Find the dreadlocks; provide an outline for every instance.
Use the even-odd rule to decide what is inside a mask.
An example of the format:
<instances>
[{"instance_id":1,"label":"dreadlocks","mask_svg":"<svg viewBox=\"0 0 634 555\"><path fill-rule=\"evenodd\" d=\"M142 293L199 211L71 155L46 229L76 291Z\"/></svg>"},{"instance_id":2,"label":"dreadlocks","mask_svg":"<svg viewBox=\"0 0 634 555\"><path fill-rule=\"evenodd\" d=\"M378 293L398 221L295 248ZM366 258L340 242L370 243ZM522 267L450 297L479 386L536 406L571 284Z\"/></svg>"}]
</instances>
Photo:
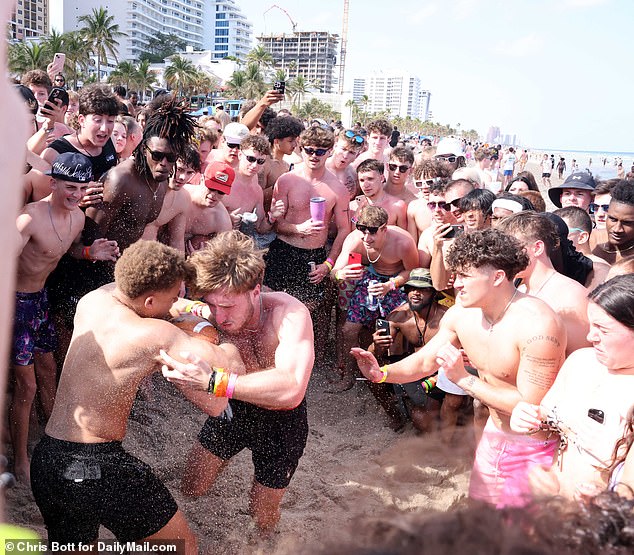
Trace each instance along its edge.
<instances>
[{"instance_id":1,"label":"dreadlocks","mask_svg":"<svg viewBox=\"0 0 634 555\"><path fill-rule=\"evenodd\" d=\"M181 156L193 137L196 125L193 117L186 113L186 103L177 101L173 95L163 95L159 102L153 103L147 118L142 140L135 150L134 155L134 166L141 177L151 177L144 150L149 139L155 137L167 139L175 153Z\"/></svg>"}]
</instances>

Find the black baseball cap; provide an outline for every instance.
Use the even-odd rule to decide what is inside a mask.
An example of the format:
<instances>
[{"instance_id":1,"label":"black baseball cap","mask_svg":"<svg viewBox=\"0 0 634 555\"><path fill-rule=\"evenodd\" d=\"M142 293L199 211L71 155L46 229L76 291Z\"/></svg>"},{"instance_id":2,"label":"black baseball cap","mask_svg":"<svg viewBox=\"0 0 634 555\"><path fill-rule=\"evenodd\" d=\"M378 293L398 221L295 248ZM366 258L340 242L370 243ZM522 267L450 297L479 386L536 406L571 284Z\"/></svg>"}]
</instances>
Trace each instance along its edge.
<instances>
[{"instance_id":1,"label":"black baseball cap","mask_svg":"<svg viewBox=\"0 0 634 555\"><path fill-rule=\"evenodd\" d=\"M50 170L45 174L57 179L78 183L87 183L93 180L93 170L91 161L87 157L80 153L74 152L67 152L58 155L54 161Z\"/></svg>"}]
</instances>

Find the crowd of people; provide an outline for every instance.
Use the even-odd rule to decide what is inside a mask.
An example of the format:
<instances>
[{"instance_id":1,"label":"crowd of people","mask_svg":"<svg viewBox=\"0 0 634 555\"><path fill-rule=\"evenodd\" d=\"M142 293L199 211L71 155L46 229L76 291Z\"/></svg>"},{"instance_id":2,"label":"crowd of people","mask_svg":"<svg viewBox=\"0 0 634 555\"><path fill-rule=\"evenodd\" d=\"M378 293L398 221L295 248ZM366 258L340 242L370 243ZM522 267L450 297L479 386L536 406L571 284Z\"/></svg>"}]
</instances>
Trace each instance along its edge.
<instances>
[{"instance_id":1,"label":"crowd of people","mask_svg":"<svg viewBox=\"0 0 634 555\"><path fill-rule=\"evenodd\" d=\"M616 179L597 183L589 171L573 171L560 185L551 186L551 160L544 154L541 190L528 168L528 152L453 138L405 140L386 119L346 128L337 122L303 121L273 106L284 97L274 89L244 108L238 122L219 109L195 121L184 101L165 91L143 106L122 88L97 84L53 96L50 90L63 84L52 66L49 72L30 70L16 86L33 117L23 182L24 206L16 222L20 236L8 423L14 474L31 486L52 542L93 543L102 524L124 541L183 539L188 553L196 552L197 542L175 500L149 467L121 447L136 394L148 387L147 376L159 371L208 417L187 458L181 491L190 497L206 494L237 452L251 450L255 470L249 507L260 533L271 534L279 520L282 499L304 452L309 430L305 397L313 367L327 376L332 395L368 385L395 431L410 423L421 433L438 432L449 446L460 421L471 420L478 441L468 496L495 508L522 507L543 496L560 495L571 501L583 501L608 489L628 498L634 485L633 419L634 362L634 181ZM29 431L35 400L46 429L29 457Z\"/></svg>"}]
</instances>

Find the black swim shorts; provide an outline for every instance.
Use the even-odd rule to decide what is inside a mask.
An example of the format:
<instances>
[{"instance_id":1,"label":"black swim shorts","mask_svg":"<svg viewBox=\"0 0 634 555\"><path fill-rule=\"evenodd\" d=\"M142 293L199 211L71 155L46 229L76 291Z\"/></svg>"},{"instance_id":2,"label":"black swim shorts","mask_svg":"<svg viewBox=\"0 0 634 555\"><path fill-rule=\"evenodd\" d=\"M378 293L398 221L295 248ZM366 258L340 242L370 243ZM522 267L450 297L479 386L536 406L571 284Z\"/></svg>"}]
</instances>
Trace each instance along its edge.
<instances>
[{"instance_id":1,"label":"black swim shorts","mask_svg":"<svg viewBox=\"0 0 634 555\"><path fill-rule=\"evenodd\" d=\"M91 543L97 539L100 524L112 531L119 541L137 541L152 535L162 529L172 518L179 508L170 493L154 474L149 466L125 451L119 442L88 444L63 441L45 435L35 448L31 463L31 485L34 497L46 524L49 542L70 543Z\"/></svg>"},{"instance_id":2,"label":"black swim shorts","mask_svg":"<svg viewBox=\"0 0 634 555\"><path fill-rule=\"evenodd\" d=\"M231 409L219 417L211 417L207 419L198 437L202 446L216 456L227 461L246 447L252 451L256 482L273 489L283 489L287 487L296 469L305 447L308 434L307 412L305 399L297 408L288 411L278 410L269 410L244 402L231 400L229 405Z\"/></svg>"}]
</instances>

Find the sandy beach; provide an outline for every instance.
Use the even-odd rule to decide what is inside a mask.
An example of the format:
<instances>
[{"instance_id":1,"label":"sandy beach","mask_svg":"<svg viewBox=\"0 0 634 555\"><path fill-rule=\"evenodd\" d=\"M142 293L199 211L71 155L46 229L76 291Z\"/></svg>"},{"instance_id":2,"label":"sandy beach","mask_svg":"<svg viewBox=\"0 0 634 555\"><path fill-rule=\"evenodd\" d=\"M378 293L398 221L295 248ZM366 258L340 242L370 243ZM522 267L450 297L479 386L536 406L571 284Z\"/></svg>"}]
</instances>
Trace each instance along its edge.
<instances>
[{"instance_id":1,"label":"sandy beach","mask_svg":"<svg viewBox=\"0 0 634 555\"><path fill-rule=\"evenodd\" d=\"M137 401L124 446L151 466L171 491L200 540L201 552L233 554L294 554L304 552L306 545L319 546L326 539L350 538L355 521L382 514L387 510L418 511L447 510L466 496L473 446L471 428L460 428L454 450L449 451L430 435L417 435L409 424L402 433L395 433L388 426L383 412L362 382L343 394L326 393L325 372L317 367L313 373L307 395L310 431L306 450L283 502L281 521L274 536L266 540L259 539L247 511L249 490L253 474L250 452L244 451L235 458L226 472L208 494L198 499L185 499L178 490L186 454L206 418L159 375L153 377L155 393L151 401ZM7 509L8 521L34 530L46 538L42 519L28 486L18 485L7 492ZM107 530L102 529L101 538L113 537Z\"/></svg>"}]
</instances>

